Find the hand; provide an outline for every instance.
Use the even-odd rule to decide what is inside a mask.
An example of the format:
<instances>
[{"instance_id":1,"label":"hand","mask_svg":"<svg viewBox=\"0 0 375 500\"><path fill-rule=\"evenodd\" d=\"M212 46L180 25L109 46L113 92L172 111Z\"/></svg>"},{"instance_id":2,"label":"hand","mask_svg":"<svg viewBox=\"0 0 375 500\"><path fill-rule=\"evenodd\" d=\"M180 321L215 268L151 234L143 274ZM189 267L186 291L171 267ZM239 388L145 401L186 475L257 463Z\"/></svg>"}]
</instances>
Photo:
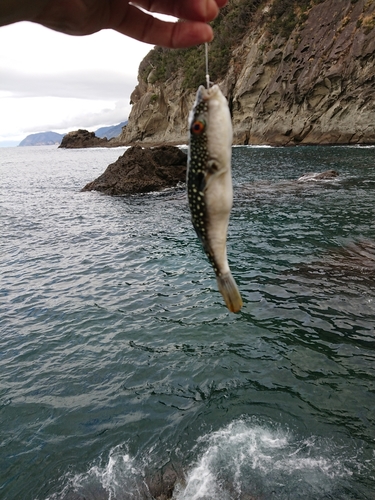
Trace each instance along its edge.
<instances>
[{"instance_id":1,"label":"hand","mask_svg":"<svg viewBox=\"0 0 375 500\"><path fill-rule=\"evenodd\" d=\"M182 48L210 41L213 36L212 29L207 23L216 17L220 8L226 4L228 0L135 0L131 2L126 0L1 0L0 9L0 25L8 24L19 21L32 21L57 31L72 35L85 35L94 33L103 29L112 29L146 43L173 48ZM185 21L176 23L162 21L153 17L145 11L171 15Z\"/></svg>"}]
</instances>

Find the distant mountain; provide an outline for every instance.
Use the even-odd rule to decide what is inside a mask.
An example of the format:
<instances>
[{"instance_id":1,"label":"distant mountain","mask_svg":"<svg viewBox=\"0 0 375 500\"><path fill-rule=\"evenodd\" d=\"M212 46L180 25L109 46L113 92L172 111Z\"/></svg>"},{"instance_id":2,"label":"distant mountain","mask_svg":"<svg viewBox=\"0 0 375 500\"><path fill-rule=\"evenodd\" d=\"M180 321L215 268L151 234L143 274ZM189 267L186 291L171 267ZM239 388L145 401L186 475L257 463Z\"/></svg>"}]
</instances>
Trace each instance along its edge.
<instances>
[{"instance_id":1,"label":"distant mountain","mask_svg":"<svg viewBox=\"0 0 375 500\"><path fill-rule=\"evenodd\" d=\"M19 146L32 146L49 145L60 144L64 134L60 134L52 131L43 132L29 135L19 143Z\"/></svg>"},{"instance_id":2,"label":"distant mountain","mask_svg":"<svg viewBox=\"0 0 375 500\"><path fill-rule=\"evenodd\" d=\"M95 131L95 135L100 138L104 138L105 136L108 140L109 139L116 137L121 134L122 130L122 127L126 125L128 121L124 121L117 125L105 127L102 127Z\"/></svg>"},{"instance_id":3,"label":"distant mountain","mask_svg":"<svg viewBox=\"0 0 375 500\"><path fill-rule=\"evenodd\" d=\"M53 145L60 145L61 141L65 134L61 134L51 131L47 131L49 132L44 132L32 134L29 135L18 144L18 146L30 146ZM106 127L102 127L96 130L95 133L96 137L101 138L105 137L109 140L120 135L122 131L122 127L126 125L128 121L124 121L119 124ZM17 145L16 143L11 145Z\"/></svg>"}]
</instances>

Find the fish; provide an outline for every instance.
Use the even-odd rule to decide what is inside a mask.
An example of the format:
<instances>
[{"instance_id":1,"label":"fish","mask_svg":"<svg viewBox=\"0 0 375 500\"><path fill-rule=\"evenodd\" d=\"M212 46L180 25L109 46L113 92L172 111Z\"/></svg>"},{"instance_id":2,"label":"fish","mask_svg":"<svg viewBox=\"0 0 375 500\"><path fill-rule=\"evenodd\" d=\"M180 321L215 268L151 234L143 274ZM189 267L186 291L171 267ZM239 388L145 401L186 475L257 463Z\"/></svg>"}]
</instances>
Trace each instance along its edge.
<instances>
[{"instance_id":1,"label":"fish","mask_svg":"<svg viewBox=\"0 0 375 500\"><path fill-rule=\"evenodd\" d=\"M216 275L218 288L223 297L227 307L232 312L239 312L243 304L240 292L228 266L226 242L229 220L233 202L233 194L231 168L231 162L233 133L230 113L227 101L217 84L207 88L202 85L197 90L195 102L189 116L189 142L187 166L187 194L193 227L213 268Z\"/></svg>"}]
</instances>

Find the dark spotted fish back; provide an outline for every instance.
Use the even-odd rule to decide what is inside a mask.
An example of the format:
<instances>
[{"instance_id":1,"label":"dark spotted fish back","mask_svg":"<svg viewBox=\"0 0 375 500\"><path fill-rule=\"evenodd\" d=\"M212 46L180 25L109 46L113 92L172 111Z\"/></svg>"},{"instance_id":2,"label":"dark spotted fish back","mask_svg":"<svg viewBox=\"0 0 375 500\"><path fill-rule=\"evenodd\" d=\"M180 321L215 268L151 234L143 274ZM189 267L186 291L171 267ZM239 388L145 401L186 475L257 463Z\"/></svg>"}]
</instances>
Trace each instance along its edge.
<instances>
[{"instance_id":1,"label":"dark spotted fish back","mask_svg":"<svg viewBox=\"0 0 375 500\"><path fill-rule=\"evenodd\" d=\"M208 106L206 102L202 101L196 108L190 131L190 147L187 174L187 187L188 199L194 228L203 245L204 245L206 237L206 225L207 219L204 190L205 188L205 170L208 159L206 124L203 117L208 111Z\"/></svg>"}]
</instances>

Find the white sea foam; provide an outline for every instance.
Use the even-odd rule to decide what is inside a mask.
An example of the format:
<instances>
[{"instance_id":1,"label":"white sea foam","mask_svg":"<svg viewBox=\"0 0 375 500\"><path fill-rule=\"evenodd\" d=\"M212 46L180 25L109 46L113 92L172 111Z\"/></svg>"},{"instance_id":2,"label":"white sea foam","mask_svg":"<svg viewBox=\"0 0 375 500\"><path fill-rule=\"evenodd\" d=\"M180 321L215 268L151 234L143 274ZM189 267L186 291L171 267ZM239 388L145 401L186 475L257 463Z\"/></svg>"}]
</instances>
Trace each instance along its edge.
<instances>
[{"instance_id":1,"label":"white sea foam","mask_svg":"<svg viewBox=\"0 0 375 500\"><path fill-rule=\"evenodd\" d=\"M335 480L352 474L344 465L343 461L332 443L314 438L300 440L291 433L271 425L256 422L250 419L236 421L224 428L201 439L204 448L196 462L191 468L186 477L186 484L177 486L174 500L212 500L241 499L245 495L251 495L251 498L300 498L302 494L307 498L319 498L335 489Z\"/></svg>"},{"instance_id":2,"label":"white sea foam","mask_svg":"<svg viewBox=\"0 0 375 500\"><path fill-rule=\"evenodd\" d=\"M108 461L102 465L94 465L85 473L73 475L64 479L64 485L61 491L48 497L46 500L79 499L113 500L142 499L147 498L147 487L143 480L143 465L130 455L125 445L120 445L113 448L109 454Z\"/></svg>"}]
</instances>

